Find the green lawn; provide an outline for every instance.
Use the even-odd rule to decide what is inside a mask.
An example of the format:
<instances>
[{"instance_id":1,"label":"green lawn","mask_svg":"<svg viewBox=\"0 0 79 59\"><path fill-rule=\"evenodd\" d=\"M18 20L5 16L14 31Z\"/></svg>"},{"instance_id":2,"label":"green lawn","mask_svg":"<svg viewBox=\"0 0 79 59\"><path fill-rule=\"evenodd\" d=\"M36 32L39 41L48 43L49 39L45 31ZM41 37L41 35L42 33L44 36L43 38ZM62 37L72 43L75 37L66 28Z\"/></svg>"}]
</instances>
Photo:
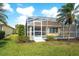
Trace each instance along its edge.
<instances>
[{"instance_id":1,"label":"green lawn","mask_svg":"<svg viewBox=\"0 0 79 59\"><path fill-rule=\"evenodd\" d=\"M32 42L34 43L17 43L13 40L0 40L0 55L3 56L65 56L63 55L68 56L72 56L70 55L76 56L74 55L78 56L77 55L79 56L79 42L75 43L74 42L70 42L70 44L66 43L68 42L58 41L52 41L46 42L36 43Z\"/></svg>"}]
</instances>

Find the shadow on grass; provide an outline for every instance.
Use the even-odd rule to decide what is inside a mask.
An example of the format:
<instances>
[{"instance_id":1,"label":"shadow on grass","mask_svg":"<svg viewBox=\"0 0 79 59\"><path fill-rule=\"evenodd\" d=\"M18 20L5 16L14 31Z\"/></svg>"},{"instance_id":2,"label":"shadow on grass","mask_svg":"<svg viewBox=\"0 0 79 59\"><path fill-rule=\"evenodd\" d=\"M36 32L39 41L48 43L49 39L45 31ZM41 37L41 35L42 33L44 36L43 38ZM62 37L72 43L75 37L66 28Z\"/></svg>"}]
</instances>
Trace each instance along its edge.
<instances>
[{"instance_id":1,"label":"shadow on grass","mask_svg":"<svg viewBox=\"0 0 79 59\"><path fill-rule=\"evenodd\" d=\"M7 41L3 39L4 40L0 40L0 47L4 47L6 45Z\"/></svg>"}]
</instances>

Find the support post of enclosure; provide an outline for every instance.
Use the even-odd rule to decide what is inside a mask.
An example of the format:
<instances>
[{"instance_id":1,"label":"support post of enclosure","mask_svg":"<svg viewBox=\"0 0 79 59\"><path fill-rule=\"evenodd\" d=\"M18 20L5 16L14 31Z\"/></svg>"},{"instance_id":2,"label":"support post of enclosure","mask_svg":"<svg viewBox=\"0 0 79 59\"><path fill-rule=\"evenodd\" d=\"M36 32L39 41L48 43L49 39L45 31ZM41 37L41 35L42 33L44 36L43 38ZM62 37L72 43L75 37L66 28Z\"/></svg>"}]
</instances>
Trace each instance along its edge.
<instances>
[{"instance_id":1,"label":"support post of enclosure","mask_svg":"<svg viewBox=\"0 0 79 59\"><path fill-rule=\"evenodd\" d=\"M48 33L48 20L47 18L46 27L46 36Z\"/></svg>"},{"instance_id":2,"label":"support post of enclosure","mask_svg":"<svg viewBox=\"0 0 79 59\"><path fill-rule=\"evenodd\" d=\"M35 36L35 21L33 21L33 40Z\"/></svg>"},{"instance_id":3,"label":"support post of enclosure","mask_svg":"<svg viewBox=\"0 0 79 59\"><path fill-rule=\"evenodd\" d=\"M32 27L30 27L30 40L32 40Z\"/></svg>"},{"instance_id":4,"label":"support post of enclosure","mask_svg":"<svg viewBox=\"0 0 79 59\"><path fill-rule=\"evenodd\" d=\"M42 37L42 19L41 21L41 39Z\"/></svg>"}]
</instances>

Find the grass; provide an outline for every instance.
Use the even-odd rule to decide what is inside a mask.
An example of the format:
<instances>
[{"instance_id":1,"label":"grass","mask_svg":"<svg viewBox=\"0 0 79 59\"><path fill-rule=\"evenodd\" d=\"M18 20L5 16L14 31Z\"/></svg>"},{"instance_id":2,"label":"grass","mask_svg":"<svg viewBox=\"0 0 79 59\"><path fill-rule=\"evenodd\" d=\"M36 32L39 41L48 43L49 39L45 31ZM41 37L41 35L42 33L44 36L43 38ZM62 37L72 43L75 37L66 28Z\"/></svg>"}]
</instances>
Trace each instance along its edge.
<instances>
[{"instance_id":1,"label":"grass","mask_svg":"<svg viewBox=\"0 0 79 59\"><path fill-rule=\"evenodd\" d=\"M0 40L0 56L79 56L79 42L71 42L68 44L67 42L61 41L50 41L46 42L34 43L36 42L28 43L16 43L15 40Z\"/></svg>"}]
</instances>

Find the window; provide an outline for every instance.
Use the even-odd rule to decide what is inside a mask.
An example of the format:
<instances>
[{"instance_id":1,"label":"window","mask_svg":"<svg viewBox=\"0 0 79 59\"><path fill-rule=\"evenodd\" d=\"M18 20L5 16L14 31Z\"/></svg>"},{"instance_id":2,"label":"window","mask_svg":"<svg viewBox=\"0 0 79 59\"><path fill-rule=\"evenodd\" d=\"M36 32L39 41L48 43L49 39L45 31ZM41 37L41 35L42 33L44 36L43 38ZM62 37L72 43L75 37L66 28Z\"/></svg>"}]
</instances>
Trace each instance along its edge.
<instances>
[{"instance_id":1,"label":"window","mask_svg":"<svg viewBox=\"0 0 79 59\"><path fill-rule=\"evenodd\" d=\"M35 32L35 35L41 35L41 32Z\"/></svg>"},{"instance_id":2,"label":"window","mask_svg":"<svg viewBox=\"0 0 79 59\"><path fill-rule=\"evenodd\" d=\"M55 28L51 27L50 29L50 33L57 33L58 32L58 28Z\"/></svg>"},{"instance_id":3,"label":"window","mask_svg":"<svg viewBox=\"0 0 79 59\"><path fill-rule=\"evenodd\" d=\"M37 31L41 31L41 28L39 27L35 27L36 32Z\"/></svg>"}]
</instances>

